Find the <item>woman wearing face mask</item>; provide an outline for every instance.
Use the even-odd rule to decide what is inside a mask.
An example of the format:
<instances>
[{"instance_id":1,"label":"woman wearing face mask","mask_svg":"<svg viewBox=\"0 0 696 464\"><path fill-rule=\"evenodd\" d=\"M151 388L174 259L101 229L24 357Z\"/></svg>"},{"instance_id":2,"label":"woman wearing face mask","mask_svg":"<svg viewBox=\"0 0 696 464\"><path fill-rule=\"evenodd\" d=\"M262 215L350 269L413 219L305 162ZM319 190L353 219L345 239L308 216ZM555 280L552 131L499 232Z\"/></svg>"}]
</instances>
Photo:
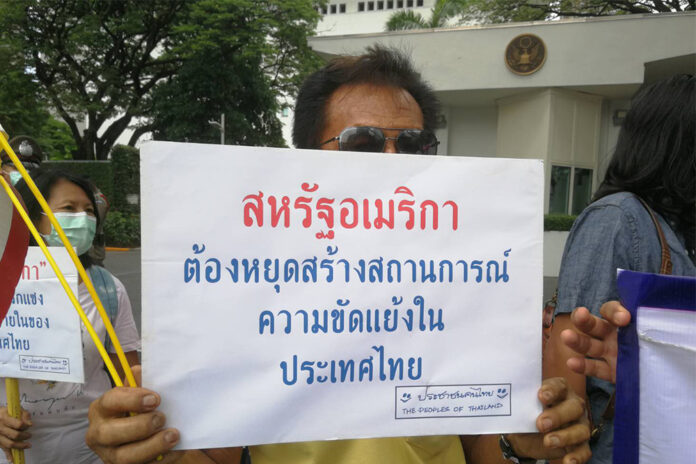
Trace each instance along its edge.
<instances>
[{"instance_id":1,"label":"woman wearing face mask","mask_svg":"<svg viewBox=\"0 0 696 464\"><path fill-rule=\"evenodd\" d=\"M11 447L24 449L28 463L59 463L94 464L103 462L86 446L84 439L88 424L87 414L90 403L111 387L110 380L98 351L83 326L82 338L85 378L85 384L28 380L20 380L20 392L23 411L21 420L9 417L5 407L0 408L0 445L5 452L5 458L0 454L0 463L11 462ZM98 223L94 198L90 184L84 179L62 172L40 168L30 173L87 271L93 265L87 253L91 246ZM139 364L137 352L140 346L139 338L126 291L121 282L112 276L116 291L117 311L111 321L131 366ZM16 188L23 198L29 215L48 246L63 246L54 228L23 180L17 183ZM78 286L78 298L87 316L102 340L106 339L106 329L84 283L80 278ZM4 382L0 382L0 400L5 399ZM123 379L115 353L110 355Z\"/></svg>"}]
</instances>

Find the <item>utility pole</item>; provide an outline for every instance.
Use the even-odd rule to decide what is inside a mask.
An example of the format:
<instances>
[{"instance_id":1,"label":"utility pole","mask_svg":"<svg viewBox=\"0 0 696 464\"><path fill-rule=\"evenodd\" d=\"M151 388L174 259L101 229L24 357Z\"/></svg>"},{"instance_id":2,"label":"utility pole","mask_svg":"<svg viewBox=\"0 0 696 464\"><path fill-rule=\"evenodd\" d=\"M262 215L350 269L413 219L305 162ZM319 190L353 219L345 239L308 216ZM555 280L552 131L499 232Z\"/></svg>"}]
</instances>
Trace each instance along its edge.
<instances>
[{"instance_id":1,"label":"utility pole","mask_svg":"<svg viewBox=\"0 0 696 464\"><path fill-rule=\"evenodd\" d=\"M215 120L209 120L208 123L213 126L219 129L220 131L220 144L225 144L225 115L226 114L222 113L220 122L219 122Z\"/></svg>"}]
</instances>

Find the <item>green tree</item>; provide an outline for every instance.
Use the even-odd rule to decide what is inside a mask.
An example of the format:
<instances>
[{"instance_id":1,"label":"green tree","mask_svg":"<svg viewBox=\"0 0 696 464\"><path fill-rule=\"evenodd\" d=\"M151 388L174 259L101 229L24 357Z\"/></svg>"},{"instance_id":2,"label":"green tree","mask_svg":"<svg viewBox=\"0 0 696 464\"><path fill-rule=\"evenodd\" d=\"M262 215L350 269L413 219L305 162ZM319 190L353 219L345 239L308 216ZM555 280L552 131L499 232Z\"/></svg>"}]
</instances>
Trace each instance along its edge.
<instances>
[{"instance_id":1,"label":"green tree","mask_svg":"<svg viewBox=\"0 0 696 464\"><path fill-rule=\"evenodd\" d=\"M73 156L77 159L106 159L111 148L117 139L135 118L143 115L151 91L160 80L172 75L180 64L180 59L167 53L174 28L187 2L183 0L71 0L15 0L0 2L0 33L1 43L16 41L23 52L23 63L19 63L19 69L31 69L42 94L50 105L67 124L77 147Z\"/></svg>"},{"instance_id":2,"label":"green tree","mask_svg":"<svg viewBox=\"0 0 696 464\"><path fill-rule=\"evenodd\" d=\"M637 1L627 0L572 0L550 1L526 0L471 0L468 8L464 15L467 20L472 21L491 23L497 23L513 21L546 20L567 17L582 17L607 16L625 14L643 14L687 11L696 9L696 0L641 0Z\"/></svg>"},{"instance_id":3,"label":"green tree","mask_svg":"<svg viewBox=\"0 0 696 464\"><path fill-rule=\"evenodd\" d=\"M49 114L45 107L45 103L41 97L39 85L34 80L32 75L25 69L20 51L9 41L2 41L0 45L0 92L0 123L10 137L21 135L35 136L43 125L49 118Z\"/></svg>"},{"instance_id":4,"label":"green tree","mask_svg":"<svg viewBox=\"0 0 696 464\"><path fill-rule=\"evenodd\" d=\"M386 24L386 30L390 31L412 29L421 29L446 27L453 24L453 20L458 23L460 18L465 11L470 0L437 0L431 11L430 17L426 19L419 13L409 10L403 10L393 13Z\"/></svg>"},{"instance_id":5,"label":"green tree","mask_svg":"<svg viewBox=\"0 0 696 464\"><path fill-rule=\"evenodd\" d=\"M317 68L321 62L318 57L308 46L306 38L313 33L319 18L317 7L325 2L302 0L199 0L191 5L186 23L178 28L177 43L172 50L185 60L177 73L157 88L153 96L152 121L142 127L151 127L155 139L217 143L220 138L218 129L209 124L208 120L219 120L220 114L225 113L225 142L231 144L284 146L278 114L282 97L295 95L305 74Z\"/></svg>"},{"instance_id":6,"label":"green tree","mask_svg":"<svg viewBox=\"0 0 696 464\"><path fill-rule=\"evenodd\" d=\"M46 102L41 93L40 85L36 82L34 74L23 66L24 61L21 52L12 41L6 41L0 44L0 107L0 122L11 138L20 135L30 136L36 140L46 157L53 159L63 159L70 158L76 147L66 123L57 120L50 114Z\"/></svg>"},{"instance_id":7,"label":"green tree","mask_svg":"<svg viewBox=\"0 0 696 464\"><path fill-rule=\"evenodd\" d=\"M689 11L696 9L696 0L557 0L550 1L530 0L438 0L432 10L430 18L425 18L421 15L410 10L396 12L389 19L386 26L387 30L416 29L444 27L452 25L547 20L568 17L581 17L604 16L623 14L638 14Z\"/></svg>"},{"instance_id":8,"label":"green tree","mask_svg":"<svg viewBox=\"0 0 696 464\"><path fill-rule=\"evenodd\" d=\"M44 124L39 131L35 138L42 150L45 157L51 160L61 160L72 159L77 147L67 124L51 117Z\"/></svg>"}]
</instances>

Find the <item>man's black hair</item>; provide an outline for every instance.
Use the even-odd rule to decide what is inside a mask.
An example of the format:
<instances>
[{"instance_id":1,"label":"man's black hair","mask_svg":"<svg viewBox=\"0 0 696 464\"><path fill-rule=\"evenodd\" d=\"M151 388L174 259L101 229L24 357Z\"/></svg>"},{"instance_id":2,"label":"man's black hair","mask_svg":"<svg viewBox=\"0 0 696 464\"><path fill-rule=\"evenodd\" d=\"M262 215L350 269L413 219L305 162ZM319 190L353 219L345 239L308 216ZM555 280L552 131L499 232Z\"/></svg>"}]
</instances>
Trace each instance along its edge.
<instances>
[{"instance_id":1,"label":"man's black hair","mask_svg":"<svg viewBox=\"0 0 696 464\"><path fill-rule=\"evenodd\" d=\"M633 96L631 109L627 113L619 135L614 155L611 160L602 183L595 194L594 200L619 191L628 191L640 196L654 209L669 221L686 240L687 249L693 260L696 239L696 78L692 75L681 74L642 88Z\"/></svg>"},{"instance_id":2,"label":"man's black hair","mask_svg":"<svg viewBox=\"0 0 696 464\"><path fill-rule=\"evenodd\" d=\"M317 148L321 142L318 138L324 129L326 122L326 105L331 95L341 86L366 83L403 89L409 92L419 106L423 115L424 129L435 130L439 103L432 89L414 68L409 58L401 51L379 45L373 45L367 49L365 55L340 57L333 60L325 66L308 77L303 84L296 99L293 130L293 143L296 148Z\"/></svg>"},{"instance_id":3,"label":"man's black hair","mask_svg":"<svg viewBox=\"0 0 696 464\"><path fill-rule=\"evenodd\" d=\"M92 204L95 212L97 211L96 203L90 182L83 178L61 170L40 167L29 172L29 174L39 190L46 200L49 201L51 188L60 180L66 180L76 185L82 189ZM39 222L43 210L26 183L23 178L16 183L15 188L21 196L26 208L27 213L29 217L35 225ZM78 257L86 269L92 265L92 261L87 252ZM95 214L97 221L97 229L100 221L98 214ZM32 236L30 245L37 245Z\"/></svg>"}]
</instances>

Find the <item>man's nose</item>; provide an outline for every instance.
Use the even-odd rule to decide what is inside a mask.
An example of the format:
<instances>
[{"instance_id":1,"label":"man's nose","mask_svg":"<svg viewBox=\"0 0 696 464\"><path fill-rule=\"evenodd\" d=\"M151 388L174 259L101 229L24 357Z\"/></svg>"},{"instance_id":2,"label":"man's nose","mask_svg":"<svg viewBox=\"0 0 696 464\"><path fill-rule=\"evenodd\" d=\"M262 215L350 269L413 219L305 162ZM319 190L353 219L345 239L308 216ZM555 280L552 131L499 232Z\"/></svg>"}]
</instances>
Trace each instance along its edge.
<instances>
[{"instance_id":1,"label":"man's nose","mask_svg":"<svg viewBox=\"0 0 696 464\"><path fill-rule=\"evenodd\" d=\"M398 152L396 145L396 140L390 139L389 139L385 141L384 153L388 153L393 154Z\"/></svg>"}]
</instances>

